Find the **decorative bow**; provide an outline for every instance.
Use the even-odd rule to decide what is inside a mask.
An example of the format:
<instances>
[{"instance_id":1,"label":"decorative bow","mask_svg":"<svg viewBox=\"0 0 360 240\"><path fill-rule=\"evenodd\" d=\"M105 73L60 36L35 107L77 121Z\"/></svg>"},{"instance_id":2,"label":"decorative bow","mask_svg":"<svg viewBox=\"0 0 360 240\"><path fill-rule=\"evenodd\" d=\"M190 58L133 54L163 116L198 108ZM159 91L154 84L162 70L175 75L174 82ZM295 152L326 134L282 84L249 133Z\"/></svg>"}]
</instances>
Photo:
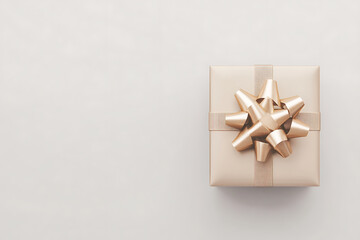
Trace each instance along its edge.
<instances>
[{"instance_id":1,"label":"decorative bow","mask_svg":"<svg viewBox=\"0 0 360 240\"><path fill-rule=\"evenodd\" d=\"M228 126L240 129L238 136L233 140L232 144L236 150L241 151L251 147L255 145L256 160L260 162L265 162L270 151L273 148L284 158L290 155L292 151L288 138L305 137L309 131L309 126L295 118L304 106L303 100L298 96L280 99L276 80L268 79L264 84L258 97L255 96L241 89L235 93L236 99L242 111L236 113L226 114L225 121Z\"/></svg>"}]
</instances>

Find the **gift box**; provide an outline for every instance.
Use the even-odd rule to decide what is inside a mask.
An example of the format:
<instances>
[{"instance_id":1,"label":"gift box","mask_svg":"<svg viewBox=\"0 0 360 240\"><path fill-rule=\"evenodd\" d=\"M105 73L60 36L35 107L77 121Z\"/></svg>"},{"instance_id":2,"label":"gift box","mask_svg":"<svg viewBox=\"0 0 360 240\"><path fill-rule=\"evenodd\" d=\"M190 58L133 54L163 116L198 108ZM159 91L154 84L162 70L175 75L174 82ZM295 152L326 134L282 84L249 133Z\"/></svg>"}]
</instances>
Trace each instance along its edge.
<instances>
[{"instance_id":1,"label":"gift box","mask_svg":"<svg viewBox=\"0 0 360 240\"><path fill-rule=\"evenodd\" d=\"M320 182L320 101L319 97L320 87L320 66L286 66L257 65L253 66L210 66L210 93L209 126L210 148L210 186L319 186Z\"/></svg>"}]
</instances>

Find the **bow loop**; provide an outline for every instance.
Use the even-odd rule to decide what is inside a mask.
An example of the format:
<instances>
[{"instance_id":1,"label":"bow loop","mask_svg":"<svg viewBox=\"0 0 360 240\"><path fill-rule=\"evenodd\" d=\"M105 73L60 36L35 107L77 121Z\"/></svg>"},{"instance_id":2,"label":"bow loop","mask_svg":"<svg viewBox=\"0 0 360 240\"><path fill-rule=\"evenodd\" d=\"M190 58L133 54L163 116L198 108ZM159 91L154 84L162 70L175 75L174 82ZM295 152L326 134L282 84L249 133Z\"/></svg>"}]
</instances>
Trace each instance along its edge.
<instances>
[{"instance_id":1,"label":"bow loop","mask_svg":"<svg viewBox=\"0 0 360 240\"><path fill-rule=\"evenodd\" d=\"M263 86L258 97L258 99L262 100L263 99L268 98L272 99L274 103L278 106L280 106L280 98L279 96L277 83L275 80L269 79L268 79Z\"/></svg>"},{"instance_id":2,"label":"bow loop","mask_svg":"<svg viewBox=\"0 0 360 240\"><path fill-rule=\"evenodd\" d=\"M301 97L297 96L293 96L293 97L286 98L281 100L281 105L283 108L288 110L291 117L296 117L297 115L304 106L304 103Z\"/></svg>"},{"instance_id":3,"label":"bow loop","mask_svg":"<svg viewBox=\"0 0 360 240\"><path fill-rule=\"evenodd\" d=\"M304 123L298 119L288 119L284 124L284 128L289 138L306 137L308 134L309 130L309 126Z\"/></svg>"}]
</instances>

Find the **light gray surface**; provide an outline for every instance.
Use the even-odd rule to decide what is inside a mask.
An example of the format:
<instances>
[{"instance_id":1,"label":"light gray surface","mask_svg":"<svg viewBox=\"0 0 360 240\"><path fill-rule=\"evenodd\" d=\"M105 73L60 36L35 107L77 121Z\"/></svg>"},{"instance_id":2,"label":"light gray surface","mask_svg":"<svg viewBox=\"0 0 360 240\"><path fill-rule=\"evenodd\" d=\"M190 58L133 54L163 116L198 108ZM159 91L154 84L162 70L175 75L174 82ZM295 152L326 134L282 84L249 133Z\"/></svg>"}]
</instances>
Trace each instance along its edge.
<instances>
[{"instance_id":1,"label":"light gray surface","mask_svg":"<svg viewBox=\"0 0 360 240\"><path fill-rule=\"evenodd\" d=\"M359 239L360 190L359 111L353 104L359 104L360 76L360 3L356 1L127 1L104 0L29 1L0 0L0 17L0 239L52 240L57 239L217 239ZM321 65L321 109L322 113L321 154L321 188L217 188L208 186L208 65L249 65L261 63L280 65Z\"/></svg>"}]
</instances>

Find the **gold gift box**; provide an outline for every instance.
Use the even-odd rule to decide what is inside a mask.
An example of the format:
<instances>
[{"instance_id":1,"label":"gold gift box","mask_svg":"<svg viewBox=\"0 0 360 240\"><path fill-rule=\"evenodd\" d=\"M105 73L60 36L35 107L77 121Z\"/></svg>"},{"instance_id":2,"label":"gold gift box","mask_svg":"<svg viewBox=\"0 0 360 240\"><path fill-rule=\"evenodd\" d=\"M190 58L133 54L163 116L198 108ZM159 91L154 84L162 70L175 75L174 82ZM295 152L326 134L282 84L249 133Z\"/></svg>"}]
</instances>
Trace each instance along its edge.
<instances>
[{"instance_id":1,"label":"gold gift box","mask_svg":"<svg viewBox=\"0 0 360 240\"><path fill-rule=\"evenodd\" d=\"M219 129L215 126L224 123L225 113L240 112L239 106L234 96L236 90L243 89L253 94L258 95L255 78L256 66L210 66L210 111L209 115L210 145L210 186L269 186L269 183L263 184L261 178L270 176L261 176L262 163L256 162L254 148L239 152L232 145L233 139L238 135L239 131L230 127ZM310 122L313 127L306 137L290 139L292 154L285 159L273 150L272 154L271 179L271 186L319 186L320 182L320 101L319 97L320 89L320 66L272 66L272 78L277 81L281 99L297 95L303 99L305 104L299 115L299 119Z\"/></svg>"}]
</instances>

